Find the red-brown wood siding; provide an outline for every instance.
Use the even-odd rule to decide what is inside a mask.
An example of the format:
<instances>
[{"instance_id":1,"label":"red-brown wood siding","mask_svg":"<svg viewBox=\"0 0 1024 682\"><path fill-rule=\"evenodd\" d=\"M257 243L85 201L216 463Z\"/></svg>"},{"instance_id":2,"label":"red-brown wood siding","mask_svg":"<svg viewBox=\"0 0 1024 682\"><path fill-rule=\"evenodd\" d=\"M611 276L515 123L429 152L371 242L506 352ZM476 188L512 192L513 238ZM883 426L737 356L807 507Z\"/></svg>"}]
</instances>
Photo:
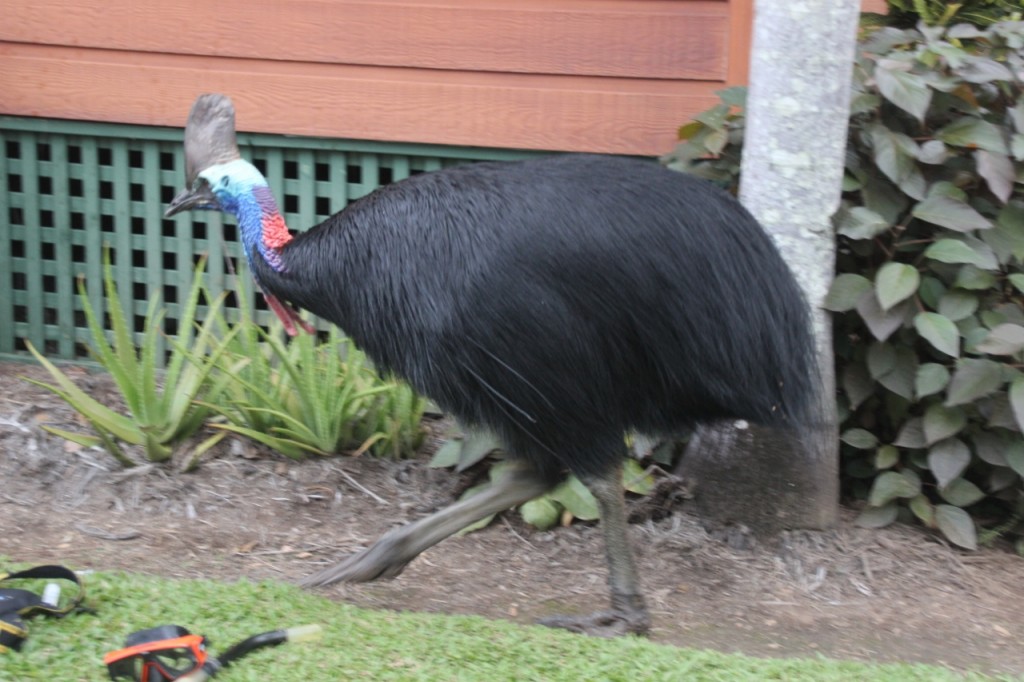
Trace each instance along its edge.
<instances>
[{"instance_id":1,"label":"red-brown wood siding","mask_svg":"<svg viewBox=\"0 0 1024 682\"><path fill-rule=\"evenodd\" d=\"M259 132L475 146L659 155L673 147L678 126L716 101L714 90L747 80L753 0L294 0L287 2L168 0L152 3L129 0L7 0L0 23L0 114L181 126L195 95L213 90L230 94L237 104L240 129Z\"/></svg>"}]
</instances>

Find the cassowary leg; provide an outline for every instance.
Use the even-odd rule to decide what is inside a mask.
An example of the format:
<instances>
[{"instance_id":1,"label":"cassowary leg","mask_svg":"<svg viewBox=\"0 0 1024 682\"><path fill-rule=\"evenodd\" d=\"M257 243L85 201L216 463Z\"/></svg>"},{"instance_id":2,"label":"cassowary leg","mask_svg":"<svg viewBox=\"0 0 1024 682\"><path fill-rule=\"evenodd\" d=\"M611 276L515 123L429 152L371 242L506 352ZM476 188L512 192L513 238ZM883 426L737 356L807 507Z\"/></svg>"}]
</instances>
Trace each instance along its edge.
<instances>
[{"instance_id":1,"label":"cassowary leg","mask_svg":"<svg viewBox=\"0 0 1024 682\"><path fill-rule=\"evenodd\" d=\"M525 463L518 463L489 488L469 498L458 502L427 517L388 532L370 547L327 569L306 579L302 584L307 587L325 585L340 581L363 582L384 578L392 578L400 574L407 564L423 551L480 519L533 499L552 487L552 481L541 476Z\"/></svg>"},{"instance_id":2,"label":"cassowary leg","mask_svg":"<svg viewBox=\"0 0 1024 682\"><path fill-rule=\"evenodd\" d=\"M582 481L593 494L598 502L606 547L611 597L611 609L580 617L568 616L557 616L541 619L540 624L598 636L614 636L632 633L637 634L646 634L650 627L650 616L640 591L637 571L632 551L629 544L621 466L606 475L581 477Z\"/></svg>"}]
</instances>

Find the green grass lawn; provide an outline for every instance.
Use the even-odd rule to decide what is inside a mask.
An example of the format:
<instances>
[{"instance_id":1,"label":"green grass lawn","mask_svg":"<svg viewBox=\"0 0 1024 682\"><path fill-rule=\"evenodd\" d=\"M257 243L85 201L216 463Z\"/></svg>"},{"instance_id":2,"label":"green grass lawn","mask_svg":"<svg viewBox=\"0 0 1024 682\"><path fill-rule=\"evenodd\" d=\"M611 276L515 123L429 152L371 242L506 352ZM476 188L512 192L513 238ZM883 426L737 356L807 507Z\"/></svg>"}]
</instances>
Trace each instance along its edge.
<instances>
[{"instance_id":1,"label":"green grass lawn","mask_svg":"<svg viewBox=\"0 0 1024 682\"><path fill-rule=\"evenodd\" d=\"M97 613L75 614L64 619L34 618L29 622L30 634L21 653L0 654L0 681L42 680L67 682L108 679L101 660L104 653L122 646L126 633L163 624L177 624L209 637L214 655L242 638L259 632L310 623L323 625L323 638L318 642L289 644L256 651L216 677L225 682L239 681L310 682L345 680L562 680L574 682L585 680L797 681L874 680L911 681L984 680L984 675L962 675L940 668L918 665L876 665L820 659L762 659L670 647L635 638L601 640L553 630L479 618L371 611L335 603L288 585L273 583L182 581L119 573L87 573L87 602Z\"/></svg>"}]
</instances>

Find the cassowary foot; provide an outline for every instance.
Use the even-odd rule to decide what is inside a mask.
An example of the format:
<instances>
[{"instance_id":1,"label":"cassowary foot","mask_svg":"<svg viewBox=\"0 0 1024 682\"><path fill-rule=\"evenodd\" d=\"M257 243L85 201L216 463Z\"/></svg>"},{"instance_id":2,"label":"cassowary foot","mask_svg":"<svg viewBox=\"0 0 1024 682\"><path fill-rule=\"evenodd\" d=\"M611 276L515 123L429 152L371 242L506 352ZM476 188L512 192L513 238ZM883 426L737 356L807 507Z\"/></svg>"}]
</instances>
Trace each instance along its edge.
<instances>
[{"instance_id":1,"label":"cassowary foot","mask_svg":"<svg viewBox=\"0 0 1024 682\"><path fill-rule=\"evenodd\" d=\"M646 635L650 628L650 619L646 610L628 610L612 609L583 616L555 616L539 619L538 623L544 626L568 630L577 633L600 637L615 637L629 634Z\"/></svg>"},{"instance_id":2,"label":"cassowary foot","mask_svg":"<svg viewBox=\"0 0 1024 682\"><path fill-rule=\"evenodd\" d=\"M611 637L629 634L646 635L650 628L650 616L641 595L612 595L612 609L581 616L553 616L541 619L537 622L545 626L563 629L582 634L601 637Z\"/></svg>"},{"instance_id":3,"label":"cassowary foot","mask_svg":"<svg viewBox=\"0 0 1024 682\"><path fill-rule=\"evenodd\" d=\"M307 588L323 586L338 582L368 582L380 579L396 578L416 555L410 556L401 537L396 534L385 536L369 547L351 556L339 563L304 579L300 584Z\"/></svg>"}]
</instances>

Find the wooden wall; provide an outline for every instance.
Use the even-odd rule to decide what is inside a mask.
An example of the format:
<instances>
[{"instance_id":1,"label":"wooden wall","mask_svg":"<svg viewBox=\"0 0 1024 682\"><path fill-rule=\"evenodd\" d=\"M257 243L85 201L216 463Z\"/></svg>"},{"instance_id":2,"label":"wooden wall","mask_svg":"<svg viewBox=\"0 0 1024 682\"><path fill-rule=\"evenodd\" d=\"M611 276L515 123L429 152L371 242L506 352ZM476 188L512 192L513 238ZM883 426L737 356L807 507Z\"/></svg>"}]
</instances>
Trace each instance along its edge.
<instances>
[{"instance_id":1,"label":"wooden wall","mask_svg":"<svg viewBox=\"0 0 1024 682\"><path fill-rule=\"evenodd\" d=\"M293 0L287 3L246 0L162 0L158 3L129 0L6 0L0 21L0 114L181 126L196 94L211 91L227 92L235 100L242 130L348 138L493 147L656 154L671 150L678 125L715 102L714 90L745 80L752 0Z\"/></svg>"},{"instance_id":2,"label":"wooden wall","mask_svg":"<svg viewBox=\"0 0 1024 682\"><path fill-rule=\"evenodd\" d=\"M181 126L196 95L213 90L230 94L236 102L241 130L373 140L507 148L659 154L672 149L679 125L716 102L715 90L746 81L753 0L196 0L75 0L6 0L0 13L0 114ZM884 7L882 0L864 0L866 10Z\"/></svg>"}]
</instances>

